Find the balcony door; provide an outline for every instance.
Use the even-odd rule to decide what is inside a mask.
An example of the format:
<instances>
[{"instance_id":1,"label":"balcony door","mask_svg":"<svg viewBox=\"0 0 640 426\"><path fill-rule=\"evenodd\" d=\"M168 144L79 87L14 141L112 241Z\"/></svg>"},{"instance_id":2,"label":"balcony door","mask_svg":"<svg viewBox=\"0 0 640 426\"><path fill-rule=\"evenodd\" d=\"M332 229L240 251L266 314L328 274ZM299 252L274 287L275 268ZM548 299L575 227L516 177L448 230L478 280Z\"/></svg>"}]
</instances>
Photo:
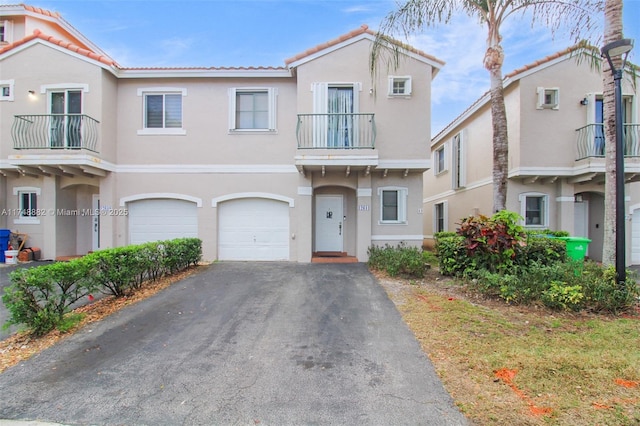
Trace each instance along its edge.
<instances>
[{"instance_id":1,"label":"balcony door","mask_svg":"<svg viewBox=\"0 0 640 426\"><path fill-rule=\"evenodd\" d=\"M354 146L357 139L357 128L354 114L358 112L358 83L314 83L313 87L314 105L313 138L313 146L319 148L350 148Z\"/></svg>"},{"instance_id":2,"label":"balcony door","mask_svg":"<svg viewBox=\"0 0 640 426\"><path fill-rule=\"evenodd\" d=\"M353 144L353 136L354 128L353 124L354 102L354 96L353 87L330 87L328 89L328 115L327 146L330 148L338 148L351 147Z\"/></svg>"},{"instance_id":3,"label":"balcony door","mask_svg":"<svg viewBox=\"0 0 640 426\"><path fill-rule=\"evenodd\" d=\"M82 98L80 90L62 90L50 92L50 143L52 148L81 148L82 142L81 138L82 112Z\"/></svg>"},{"instance_id":4,"label":"balcony door","mask_svg":"<svg viewBox=\"0 0 640 426\"><path fill-rule=\"evenodd\" d=\"M602 96L597 96L595 99L595 119L594 123L595 125L594 134L595 154L598 156L605 156L605 144L604 121L604 104ZM622 109L623 124L631 123L632 98L628 96L623 96ZM626 127L625 129L625 144L626 150L625 155L629 155L631 151L634 152L629 139L626 135Z\"/></svg>"}]
</instances>

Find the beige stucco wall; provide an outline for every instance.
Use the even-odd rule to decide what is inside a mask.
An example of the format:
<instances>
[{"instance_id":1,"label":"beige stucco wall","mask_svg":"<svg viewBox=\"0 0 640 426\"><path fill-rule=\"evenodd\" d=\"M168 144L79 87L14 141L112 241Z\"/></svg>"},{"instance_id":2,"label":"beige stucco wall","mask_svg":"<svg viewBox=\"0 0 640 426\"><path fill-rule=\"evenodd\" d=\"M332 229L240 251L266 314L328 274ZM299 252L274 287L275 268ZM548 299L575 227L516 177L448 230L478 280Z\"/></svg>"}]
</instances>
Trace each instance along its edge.
<instances>
[{"instance_id":1,"label":"beige stucco wall","mask_svg":"<svg viewBox=\"0 0 640 426\"><path fill-rule=\"evenodd\" d=\"M313 93L311 89L313 83L323 82L332 83L360 83L359 100L359 113L374 113L377 131L376 146L380 158L391 159L412 159L429 158L430 120L424 118L430 116L431 79L432 69L429 65L408 57L403 58L398 69L387 70L382 64L374 82L369 70L370 40L364 39L302 64L296 69L298 86L297 97L298 113L313 113ZM409 98L399 97L388 97L387 92L389 75L400 76L412 76L412 94Z\"/></svg>"},{"instance_id":2,"label":"beige stucco wall","mask_svg":"<svg viewBox=\"0 0 640 426\"><path fill-rule=\"evenodd\" d=\"M295 81L287 78L275 79L252 78L248 79L210 78L168 79L120 79L118 86L117 136L118 144L117 163L122 165L135 164L292 164L296 148L295 129L296 124L295 91ZM229 89L242 87L277 88L277 132L229 132ZM143 128L143 96L138 96L138 91L151 88L184 88L188 94L183 97L183 127L186 131L186 135L139 135L138 131Z\"/></svg>"}]
</instances>

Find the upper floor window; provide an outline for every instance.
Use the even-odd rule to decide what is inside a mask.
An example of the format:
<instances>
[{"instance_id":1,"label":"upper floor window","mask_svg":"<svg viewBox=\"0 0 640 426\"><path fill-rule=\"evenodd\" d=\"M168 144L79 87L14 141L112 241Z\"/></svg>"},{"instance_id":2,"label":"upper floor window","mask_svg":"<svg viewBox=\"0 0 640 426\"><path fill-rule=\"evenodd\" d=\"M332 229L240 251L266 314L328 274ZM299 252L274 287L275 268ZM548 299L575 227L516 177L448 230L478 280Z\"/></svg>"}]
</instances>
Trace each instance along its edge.
<instances>
[{"instance_id":1,"label":"upper floor window","mask_svg":"<svg viewBox=\"0 0 640 426\"><path fill-rule=\"evenodd\" d=\"M539 193L525 193L520 195L521 210L521 214L524 219L524 226L541 227L548 227L548 219L549 215L548 210L548 195Z\"/></svg>"},{"instance_id":2,"label":"upper floor window","mask_svg":"<svg viewBox=\"0 0 640 426\"><path fill-rule=\"evenodd\" d=\"M411 76L389 76L389 85L388 92L389 96L410 96L412 91L411 84Z\"/></svg>"},{"instance_id":3,"label":"upper floor window","mask_svg":"<svg viewBox=\"0 0 640 426\"><path fill-rule=\"evenodd\" d=\"M466 160L465 143L462 132L460 132L453 137L452 142L452 180L453 178L452 185L453 189L458 189L466 186Z\"/></svg>"},{"instance_id":4,"label":"upper floor window","mask_svg":"<svg viewBox=\"0 0 640 426\"><path fill-rule=\"evenodd\" d=\"M12 22L8 20L3 20L5 21L0 21L0 43L11 43L13 37Z\"/></svg>"},{"instance_id":5,"label":"upper floor window","mask_svg":"<svg viewBox=\"0 0 640 426\"><path fill-rule=\"evenodd\" d=\"M147 89L138 89L138 95L143 97L143 129L138 131L138 134L186 134L183 125L183 97L186 96L186 89L172 88L149 88Z\"/></svg>"},{"instance_id":6,"label":"upper floor window","mask_svg":"<svg viewBox=\"0 0 640 426\"><path fill-rule=\"evenodd\" d=\"M434 174L440 174L446 170L446 165L445 144L436 149L434 152L435 159L434 160Z\"/></svg>"},{"instance_id":7,"label":"upper floor window","mask_svg":"<svg viewBox=\"0 0 640 426\"><path fill-rule=\"evenodd\" d=\"M17 195L18 199L19 217L14 220L14 224L39 224L40 222L37 217L39 213L37 199L41 192L40 188L32 187L15 187L13 190L14 195Z\"/></svg>"},{"instance_id":8,"label":"upper floor window","mask_svg":"<svg viewBox=\"0 0 640 426\"><path fill-rule=\"evenodd\" d=\"M552 109L556 110L559 109L559 88L551 88L537 87L537 109Z\"/></svg>"},{"instance_id":9,"label":"upper floor window","mask_svg":"<svg viewBox=\"0 0 640 426\"><path fill-rule=\"evenodd\" d=\"M380 223L393 224L402 224L406 223L407 198L408 188L394 187L378 188L378 194L380 198Z\"/></svg>"},{"instance_id":10,"label":"upper floor window","mask_svg":"<svg viewBox=\"0 0 640 426\"><path fill-rule=\"evenodd\" d=\"M276 131L276 88L232 88L229 92L229 127L230 131Z\"/></svg>"},{"instance_id":11,"label":"upper floor window","mask_svg":"<svg viewBox=\"0 0 640 426\"><path fill-rule=\"evenodd\" d=\"M14 101L14 80L0 80L0 101Z\"/></svg>"}]
</instances>

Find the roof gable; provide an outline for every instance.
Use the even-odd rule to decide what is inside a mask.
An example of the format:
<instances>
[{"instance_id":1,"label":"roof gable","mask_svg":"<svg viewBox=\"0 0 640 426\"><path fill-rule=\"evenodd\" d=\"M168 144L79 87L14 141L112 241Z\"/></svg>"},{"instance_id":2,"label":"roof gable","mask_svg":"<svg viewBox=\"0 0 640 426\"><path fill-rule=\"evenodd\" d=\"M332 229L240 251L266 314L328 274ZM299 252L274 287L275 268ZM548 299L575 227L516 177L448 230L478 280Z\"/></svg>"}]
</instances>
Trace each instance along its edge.
<instances>
[{"instance_id":1,"label":"roof gable","mask_svg":"<svg viewBox=\"0 0 640 426\"><path fill-rule=\"evenodd\" d=\"M598 55L597 48L589 46L585 44L579 44L567 48L516 69L504 75L503 80L503 89L507 88L521 79L558 63L580 55ZM491 102L490 91L486 91L481 97L477 99L464 111L440 131L437 135L432 138L431 146L438 144L452 129L458 126L470 116L483 107Z\"/></svg>"},{"instance_id":2,"label":"roof gable","mask_svg":"<svg viewBox=\"0 0 640 426\"><path fill-rule=\"evenodd\" d=\"M294 68L307 62L348 45L367 38L374 43L377 33L369 29L368 25L363 25L359 28L351 31L327 42L318 45L285 60L285 64L290 68ZM413 47L392 39L387 39L392 43L401 49L403 53L413 57L426 63L439 70L445 63L441 60L420 50Z\"/></svg>"},{"instance_id":3,"label":"roof gable","mask_svg":"<svg viewBox=\"0 0 640 426\"><path fill-rule=\"evenodd\" d=\"M39 30L35 30L32 34L0 48L0 56L11 51L15 50L20 47L28 45L32 41L37 41L41 40L47 42L83 56L113 67L118 67L117 63L107 56L101 55L69 42L44 34Z\"/></svg>"}]
</instances>

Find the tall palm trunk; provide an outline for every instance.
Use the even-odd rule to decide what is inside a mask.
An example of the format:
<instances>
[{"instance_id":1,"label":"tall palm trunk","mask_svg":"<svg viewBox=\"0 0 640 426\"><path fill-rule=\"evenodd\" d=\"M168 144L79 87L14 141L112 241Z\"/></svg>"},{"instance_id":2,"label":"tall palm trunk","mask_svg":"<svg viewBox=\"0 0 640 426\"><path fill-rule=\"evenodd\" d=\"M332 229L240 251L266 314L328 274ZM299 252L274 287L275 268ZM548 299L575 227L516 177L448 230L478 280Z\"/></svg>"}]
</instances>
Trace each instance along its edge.
<instances>
[{"instance_id":1,"label":"tall palm trunk","mask_svg":"<svg viewBox=\"0 0 640 426\"><path fill-rule=\"evenodd\" d=\"M491 111L493 135L493 211L497 212L506 209L508 168L508 141L507 120L503 89L502 68L504 53L501 44L501 37L499 33L499 23L488 20L488 27L489 33L487 41L487 49L484 59L484 66L489 71L491 87L490 91L491 101Z\"/></svg>"},{"instance_id":2,"label":"tall palm trunk","mask_svg":"<svg viewBox=\"0 0 640 426\"><path fill-rule=\"evenodd\" d=\"M604 111L603 116L606 146L605 153L605 201L604 238L602 259L604 264L613 265L616 260L616 252L615 248L616 238L616 160L616 129L615 106L615 85L608 61L604 58L602 67L603 89L603 103ZM605 0L605 10L604 45L623 38L622 29L622 0ZM622 65L622 57L612 58L615 67L619 69Z\"/></svg>"}]
</instances>

